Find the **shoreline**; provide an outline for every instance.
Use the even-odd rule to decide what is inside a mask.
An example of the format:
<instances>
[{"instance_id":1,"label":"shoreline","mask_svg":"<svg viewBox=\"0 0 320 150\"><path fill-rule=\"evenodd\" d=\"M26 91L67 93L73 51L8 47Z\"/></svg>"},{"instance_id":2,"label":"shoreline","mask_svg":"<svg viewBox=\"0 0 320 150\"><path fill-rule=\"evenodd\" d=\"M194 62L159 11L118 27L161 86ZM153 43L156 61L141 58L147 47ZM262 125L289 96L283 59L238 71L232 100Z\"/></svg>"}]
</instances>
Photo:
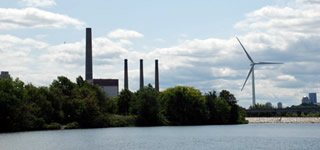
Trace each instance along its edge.
<instances>
[{"instance_id":1,"label":"shoreline","mask_svg":"<svg viewBox=\"0 0 320 150\"><path fill-rule=\"evenodd\" d=\"M248 120L249 124L252 123L320 123L320 117L246 117L246 120Z\"/></svg>"}]
</instances>

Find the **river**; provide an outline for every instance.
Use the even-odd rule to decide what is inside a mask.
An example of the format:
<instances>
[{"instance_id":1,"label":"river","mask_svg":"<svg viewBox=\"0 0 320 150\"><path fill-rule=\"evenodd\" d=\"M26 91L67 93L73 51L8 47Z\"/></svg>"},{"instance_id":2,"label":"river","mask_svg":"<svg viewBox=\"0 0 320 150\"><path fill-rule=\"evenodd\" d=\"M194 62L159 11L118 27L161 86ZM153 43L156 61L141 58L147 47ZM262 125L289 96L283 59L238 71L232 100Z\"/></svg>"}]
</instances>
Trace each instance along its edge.
<instances>
[{"instance_id":1,"label":"river","mask_svg":"<svg viewBox=\"0 0 320 150\"><path fill-rule=\"evenodd\" d=\"M258 124L236 125L200 126L166 127L136 127L114 128L88 129L65 130L45 131L20 132L14 133L4 133L0 134L0 149L3 150L216 150L268 150L272 149L277 150L320 150L320 124L313 124L309 123L301 124Z\"/></svg>"}]
</instances>

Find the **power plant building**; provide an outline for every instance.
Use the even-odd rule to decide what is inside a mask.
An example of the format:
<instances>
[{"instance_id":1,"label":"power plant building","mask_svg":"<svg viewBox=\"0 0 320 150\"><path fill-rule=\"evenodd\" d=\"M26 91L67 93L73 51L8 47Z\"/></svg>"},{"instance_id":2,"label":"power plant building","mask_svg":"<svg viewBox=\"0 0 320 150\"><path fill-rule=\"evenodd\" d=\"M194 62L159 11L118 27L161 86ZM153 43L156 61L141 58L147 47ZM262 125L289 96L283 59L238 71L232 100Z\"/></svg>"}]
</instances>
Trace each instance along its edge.
<instances>
[{"instance_id":1,"label":"power plant building","mask_svg":"<svg viewBox=\"0 0 320 150\"><path fill-rule=\"evenodd\" d=\"M118 79L93 79L93 70L92 51L92 35L91 28L86 28L86 44L85 69L85 77L86 81L95 85L98 85L106 94L107 95L113 97L118 95L119 91L119 83Z\"/></svg>"},{"instance_id":2,"label":"power plant building","mask_svg":"<svg viewBox=\"0 0 320 150\"><path fill-rule=\"evenodd\" d=\"M92 80L94 85L98 85L108 96L114 97L118 95L118 88L119 86L118 79L94 79Z\"/></svg>"}]
</instances>

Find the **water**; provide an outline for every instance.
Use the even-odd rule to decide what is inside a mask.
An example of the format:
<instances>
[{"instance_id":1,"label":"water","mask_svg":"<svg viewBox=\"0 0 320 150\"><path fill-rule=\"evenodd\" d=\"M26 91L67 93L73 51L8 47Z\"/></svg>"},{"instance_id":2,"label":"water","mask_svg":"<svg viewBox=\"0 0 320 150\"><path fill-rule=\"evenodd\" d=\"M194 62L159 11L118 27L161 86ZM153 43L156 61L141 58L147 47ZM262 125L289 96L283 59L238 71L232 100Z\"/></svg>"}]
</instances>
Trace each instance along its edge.
<instances>
[{"instance_id":1,"label":"water","mask_svg":"<svg viewBox=\"0 0 320 150\"><path fill-rule=\"evenodd\" d=\"M215 150L220 150L224 149L229 150L268 150L272 149L279 150L320 150L320 124L249 124L247 125L204 126L168 127L146 127L140 128L136 127L122 128L85 129L73 130L46 131L26 132L0 134L0 149L3 150Z\"/></svg>"}]
</instances>

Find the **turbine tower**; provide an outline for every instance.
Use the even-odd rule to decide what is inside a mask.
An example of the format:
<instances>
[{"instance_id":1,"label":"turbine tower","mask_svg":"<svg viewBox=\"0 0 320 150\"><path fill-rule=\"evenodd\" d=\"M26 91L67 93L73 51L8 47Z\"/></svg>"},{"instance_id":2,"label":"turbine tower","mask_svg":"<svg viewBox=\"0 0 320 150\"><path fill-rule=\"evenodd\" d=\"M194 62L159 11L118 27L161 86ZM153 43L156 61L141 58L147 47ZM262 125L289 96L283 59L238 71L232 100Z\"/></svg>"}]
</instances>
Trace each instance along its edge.
<instances>
[{"instance_id":1,"label":"turbine tower","mask_svg":"<svg viewBox=\"0 0 320 150\"><path fill-rule=\"evenodd\" d=\"M284 63L272 62L254 62L253 60L242 44L239 39L240 38L236 37L239 43L243 49L251 63L250 65L251 67L251 69L250 69L245 81L241 89L241 91L243 90L250 75L252 74L252 99L253 107L256 103L255 88L255 80L254 73L255 65L260 65L277 64L282 64Z\"/></svg>"}]
</instances>

